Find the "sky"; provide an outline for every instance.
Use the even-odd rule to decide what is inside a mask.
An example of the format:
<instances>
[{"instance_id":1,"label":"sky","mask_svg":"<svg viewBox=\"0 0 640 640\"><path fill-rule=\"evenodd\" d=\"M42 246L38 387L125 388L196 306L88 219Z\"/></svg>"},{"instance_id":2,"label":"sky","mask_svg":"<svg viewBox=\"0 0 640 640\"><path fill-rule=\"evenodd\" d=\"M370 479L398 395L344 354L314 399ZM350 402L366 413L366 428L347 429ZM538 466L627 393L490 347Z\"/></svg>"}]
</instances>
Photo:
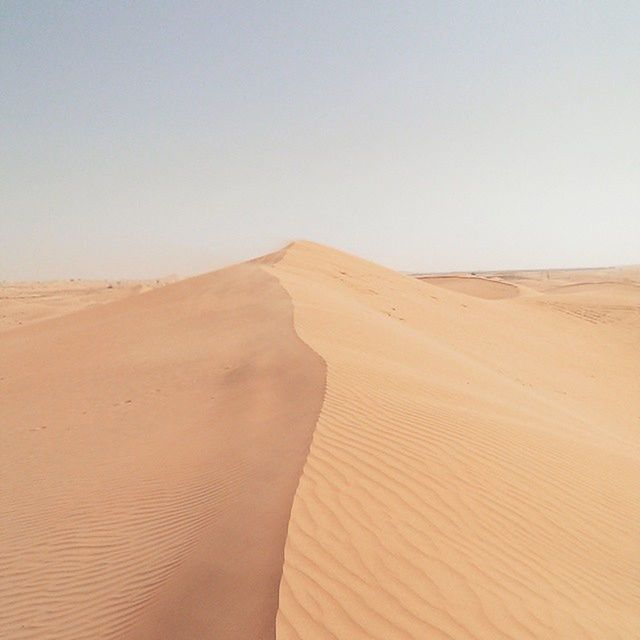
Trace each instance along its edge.
<instances>
[{"instance_id":1,"label":"sky","mask_svg":"<svg viewBox=\"0 0 640 640\"><path fill-rule=\"evenodd\" d=\"M0 3L0 280L71 278L142 278L202 272L275 250L295 239L315 240L403 271L434 271L595 266L640 263L640 2L568 2L345 1L193 2L74 2L5 0Z\"/></svg>"}]
</instances>

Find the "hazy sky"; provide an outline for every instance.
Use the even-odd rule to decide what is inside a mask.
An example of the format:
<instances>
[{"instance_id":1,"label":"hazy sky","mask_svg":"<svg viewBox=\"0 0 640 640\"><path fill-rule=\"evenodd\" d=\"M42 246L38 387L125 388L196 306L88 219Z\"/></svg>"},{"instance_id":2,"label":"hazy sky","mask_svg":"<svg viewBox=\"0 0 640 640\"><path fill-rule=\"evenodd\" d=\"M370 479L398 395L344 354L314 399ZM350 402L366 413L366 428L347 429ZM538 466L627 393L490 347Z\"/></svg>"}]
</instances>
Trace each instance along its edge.
<instances>
[{"instance_id":1,"label":"hazy sky","mask_svg":"<svg viewBox=\"0 0 640 640\"><path fill-rule=\"evenodd\" d=\"M523 2L396 2L238 2L71 2L2 0L0 46L0 280L69 277L141 277L202 271L272 250L295 238L313 239L406 271L602 265L640 262L640 2Z\"/></svg>"}]
</instances>

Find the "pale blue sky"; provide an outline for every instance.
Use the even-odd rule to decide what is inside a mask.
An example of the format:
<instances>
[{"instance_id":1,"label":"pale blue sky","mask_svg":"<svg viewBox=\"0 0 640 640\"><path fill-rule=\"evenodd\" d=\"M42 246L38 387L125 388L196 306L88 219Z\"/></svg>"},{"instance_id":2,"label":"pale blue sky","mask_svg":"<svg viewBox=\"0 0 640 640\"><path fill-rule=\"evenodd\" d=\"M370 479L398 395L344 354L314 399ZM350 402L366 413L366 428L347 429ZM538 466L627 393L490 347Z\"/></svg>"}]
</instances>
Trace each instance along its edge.
<instances>
[{"instance_id":1,"label":"pale blue sky","mask_svg":"<svg viewBox=\"0 0 640 640\"><path fill-rule=\"evenodd\" d=\"M170 273L191 274L273 250L293 239L305 238L332 245L399 269L420 271L598 265L640 262L640 2L572 2L58 2L0 2L1 139L0 232L0 279L75 277L148 277Z\"/></svg>"}]
</instances>

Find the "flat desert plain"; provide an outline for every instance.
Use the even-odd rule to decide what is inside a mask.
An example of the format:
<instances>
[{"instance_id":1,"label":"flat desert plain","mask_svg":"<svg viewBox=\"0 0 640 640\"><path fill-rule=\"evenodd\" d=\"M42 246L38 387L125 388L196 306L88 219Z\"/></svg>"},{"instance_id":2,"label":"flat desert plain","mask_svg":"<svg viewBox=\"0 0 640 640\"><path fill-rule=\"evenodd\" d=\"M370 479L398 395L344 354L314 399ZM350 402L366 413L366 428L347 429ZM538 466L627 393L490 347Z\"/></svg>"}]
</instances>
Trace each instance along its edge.
<instances>
[{"instance_id":1,"label":"flat desert plain","mask_svg":"<svg viewBox=\"0 0 640 640\"><path fill-rule=\"evenodd\" d=\"M640 630L640 268L409 276L313 243L299 241L274 254L208 274L163 285L2 285L0 302L0 639L66 639L95 638L214 640L638 639Z\"/></svg>"}]
</instances>

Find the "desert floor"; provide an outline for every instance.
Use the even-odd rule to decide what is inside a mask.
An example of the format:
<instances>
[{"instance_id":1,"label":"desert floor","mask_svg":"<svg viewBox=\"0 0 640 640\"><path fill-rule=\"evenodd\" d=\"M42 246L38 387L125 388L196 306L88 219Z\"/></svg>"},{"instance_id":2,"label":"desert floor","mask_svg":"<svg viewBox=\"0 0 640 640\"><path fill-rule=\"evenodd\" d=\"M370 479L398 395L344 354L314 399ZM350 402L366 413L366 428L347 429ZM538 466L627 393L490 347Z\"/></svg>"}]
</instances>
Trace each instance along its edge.
<instances>
[{"instance_id":1,"label":"desert floor","mask_svg":"<svg viewBox=\"0 0 640 640\"><path fill-rule=\"evenodd\" d=\"M96 638L214 640L637 639L640 633L640 268L623 268L408 276L314 243L298 242L263 258L181 281L0 284L0 639L65 639Z\"/></svg>"},{"instance_id":2,"label":"desert floor","mask_svg":"<svg viewBox=\"0 0 640 640\"><path fill-rule=\"evenodd\" d=\"M175 278L165 278L156 280L138 281L121 280L105 281L72 280L39 282L0 282L0 331L63 315L94 305L107 303L171 283Z\"/></svg>"}]
</instances>

